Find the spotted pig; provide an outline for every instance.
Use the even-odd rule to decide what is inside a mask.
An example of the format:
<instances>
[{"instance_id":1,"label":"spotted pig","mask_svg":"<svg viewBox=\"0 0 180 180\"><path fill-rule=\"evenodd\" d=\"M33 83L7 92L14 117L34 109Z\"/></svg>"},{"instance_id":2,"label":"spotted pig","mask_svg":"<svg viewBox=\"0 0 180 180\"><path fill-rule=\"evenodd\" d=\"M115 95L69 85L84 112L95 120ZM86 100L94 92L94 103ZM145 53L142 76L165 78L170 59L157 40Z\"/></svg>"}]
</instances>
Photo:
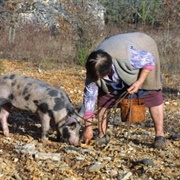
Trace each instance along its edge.
<instances>
[{"instance_id":1,"label":"spotted pig","mask_svg":"<svg viewBox=\"0 0 180 180\"><path fill-rule=\"evenodd\" d=\"M77 146L79 143L79 135L80 125L77 119L73 118L68 118L72 120L67 122L64 120L68 117L75 116L75 110L73 105L72 105L68 96L64 90L55 88L46 83L36 79L29 77L19 75L15 74L11 74L7 75L0 76L0 118L4 135L9 137L9 130L8 126L7 121L11 107L13 106L19 109L24 110L30 111L39 115L41 121L42 131L42 135L41 140L44 141L48 139L48 131L50 127L50 120L53 119L57 127L58 136L59 135L71 144Z\"/></svg>"}]
</instances>

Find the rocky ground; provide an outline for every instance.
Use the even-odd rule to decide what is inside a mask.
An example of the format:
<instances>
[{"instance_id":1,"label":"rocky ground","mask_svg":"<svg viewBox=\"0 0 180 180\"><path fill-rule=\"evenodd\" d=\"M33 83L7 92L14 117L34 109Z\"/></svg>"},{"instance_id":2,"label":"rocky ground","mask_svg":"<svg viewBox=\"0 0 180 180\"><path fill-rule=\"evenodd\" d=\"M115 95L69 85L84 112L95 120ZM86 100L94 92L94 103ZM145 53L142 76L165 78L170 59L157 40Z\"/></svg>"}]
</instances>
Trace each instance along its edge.
<instances>
[{"instance_id":1,"label":"rocky ground","mask_svg":"<svg viewBox=\"0 0 180 180\"><path fill-rule=\"evenodd\" d=\"M180 180L180 123L179 119L180 115L180 94L179 96L180 84L177 75L164 75L165 120L165 134L168 140L168 148L164 151L151 148L154 137L154 129L153 124L148 112L146 112L146 121L141 123L131 124L129 130L126 123L118 121L118 125L113 125L112 119L109 125L108 131L111 136L109 144L101 148L94 139L88 147L82 143L80 147L74 147L64 143L55 142L55 133L52 131L49 142L43 143L38 141L41 131L40 123L37 116L31 113L23 112L13 109L9 118L10 137L3 137L0 125L0 179L7 180L61 180L59 179L76 180L87 179L98 180L102 179L109 180L119 179L120 180ZM48 70L39 70L24 62L1 60L1 74L12 73L16 73L31 76L47 82L56 87L60 87L65 89L73 103L76 107L82 103L82 96L85 73L84 68L76 67L70 69ZM97 127L94 123L94 132ZM116 112L116 117L119 115Z\"/></svg>"}]
</instances>

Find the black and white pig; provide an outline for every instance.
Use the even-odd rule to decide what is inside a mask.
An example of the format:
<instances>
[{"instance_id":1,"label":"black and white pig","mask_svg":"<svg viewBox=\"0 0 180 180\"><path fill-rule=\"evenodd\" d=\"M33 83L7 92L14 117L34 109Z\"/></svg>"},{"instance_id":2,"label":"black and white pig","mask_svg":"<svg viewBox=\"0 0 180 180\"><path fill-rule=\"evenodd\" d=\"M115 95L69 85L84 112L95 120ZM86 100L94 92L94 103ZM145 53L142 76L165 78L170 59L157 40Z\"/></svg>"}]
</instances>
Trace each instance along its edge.
<instances>
[{"instance_id":1,"label":"black and white pig","mask_svg":"<svg viewBox=\"0 0 180 180\"><path fill-rule=\"evenodd\" d=\"M4 75L0 77L0 118L4 135L9 137L9 130L8 126L7 121L11 107L13 106L19 109L24 110L30 111L39 115L41 121L42 131L42 135L41 140L44 141L48 140L48 131L50 127L50 119L54 120L57 128L58 137L61 137L64 141L68 142L72 145L79 146L79 132L81 127L79 121L76 117L77 117L75 109L70 100L68 96L64 90L55 88L46 83L34 78L19 75L15 74L10 74L8 75ZM65 119L68 118L68 121Z\"/></svg>"}]
</instances>

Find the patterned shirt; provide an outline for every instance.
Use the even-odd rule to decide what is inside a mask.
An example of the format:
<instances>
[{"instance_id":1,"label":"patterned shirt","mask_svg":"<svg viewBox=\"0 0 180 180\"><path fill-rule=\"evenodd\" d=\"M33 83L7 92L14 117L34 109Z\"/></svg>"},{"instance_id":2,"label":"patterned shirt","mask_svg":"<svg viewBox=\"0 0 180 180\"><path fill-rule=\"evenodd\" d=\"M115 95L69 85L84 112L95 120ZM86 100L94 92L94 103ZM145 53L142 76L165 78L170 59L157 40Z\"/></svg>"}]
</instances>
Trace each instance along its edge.
<instances>
[{"instance_id":1,"label":"patterned shirt","mask_svg":"<svg viewBox=\"0 0 180 180\"><path fill-rule=\"evenodd\" d=\"M155 57L150 53L146 51L142 50L140 50L130 49L130 62L133 69L144 69L153 70L155 67ZM84 91L84 101L85 111L84 118L87 119L94 117L95 104L96 104L98 93L98 88L99 88L95 82L89 83L88 84L88 79L86 79L86 85ZM112 75L111 80L108 76L108 75L103 78L106 82L109 85L115 90L119 90L123 89L124 85L124 83L121 79L117 73L116 69L115 68L113 64L112 66Z\"/></svg>"}]
</instances>

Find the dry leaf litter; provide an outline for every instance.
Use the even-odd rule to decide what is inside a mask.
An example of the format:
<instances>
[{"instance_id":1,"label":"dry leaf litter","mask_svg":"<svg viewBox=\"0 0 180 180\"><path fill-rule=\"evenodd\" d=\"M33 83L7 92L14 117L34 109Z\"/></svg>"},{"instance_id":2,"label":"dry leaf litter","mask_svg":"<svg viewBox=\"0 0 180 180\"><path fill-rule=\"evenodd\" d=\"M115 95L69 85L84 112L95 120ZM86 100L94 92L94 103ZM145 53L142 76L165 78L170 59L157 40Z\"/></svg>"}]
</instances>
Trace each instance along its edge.
<instances>
[{"instance_id":1,"label":"dry leaf litter","mask_svg":"<svg viewBox=\"0 0 180 180\"><path fill-rule=\"evenodd\" d=\"M82 142L80 147L75 147L64 143L56 142L56 135L54 131L51 131L50 140L46 143L39 142L41 131L41 126L37 116L29 112L24 112L13 109L9 118L10 137L6 137L2 135L2 129L0 126L0 179L7 180L79 180L83 179L94 180L112 180L116 179L121 180L180 180L180 123L179 119L180 115L180 102L179 91L176 91L171 94L166 92L164 97L165 103L165 134L168 140L168 148L164 151L151 148L154 137L154 128L153 123L147 110L146 115L146 121L141 123L131 124L129 130L129 137L128 134L127 124L121 121L118 111L115 115L115 118L110 120L108 131L110 138L110 142L105 146L99 146L95 140L91 141L90 145L86 145ZM2 60L2 66L3 72L0 74L15 73L34 77L44 81L56 87L61 87L67 92L75 107L78 107L82 102L85 73L85 70L81 67L76 67L68 69L50 70L39 70L31 66L31 64L24 62ZM180 90L180 84L177 76L173 82L168 75L164 75L164 79L169 82L169 86L175 86L177 90ZM94 133L98 127L94 123Z\"/></svg>"}]
</instances>

